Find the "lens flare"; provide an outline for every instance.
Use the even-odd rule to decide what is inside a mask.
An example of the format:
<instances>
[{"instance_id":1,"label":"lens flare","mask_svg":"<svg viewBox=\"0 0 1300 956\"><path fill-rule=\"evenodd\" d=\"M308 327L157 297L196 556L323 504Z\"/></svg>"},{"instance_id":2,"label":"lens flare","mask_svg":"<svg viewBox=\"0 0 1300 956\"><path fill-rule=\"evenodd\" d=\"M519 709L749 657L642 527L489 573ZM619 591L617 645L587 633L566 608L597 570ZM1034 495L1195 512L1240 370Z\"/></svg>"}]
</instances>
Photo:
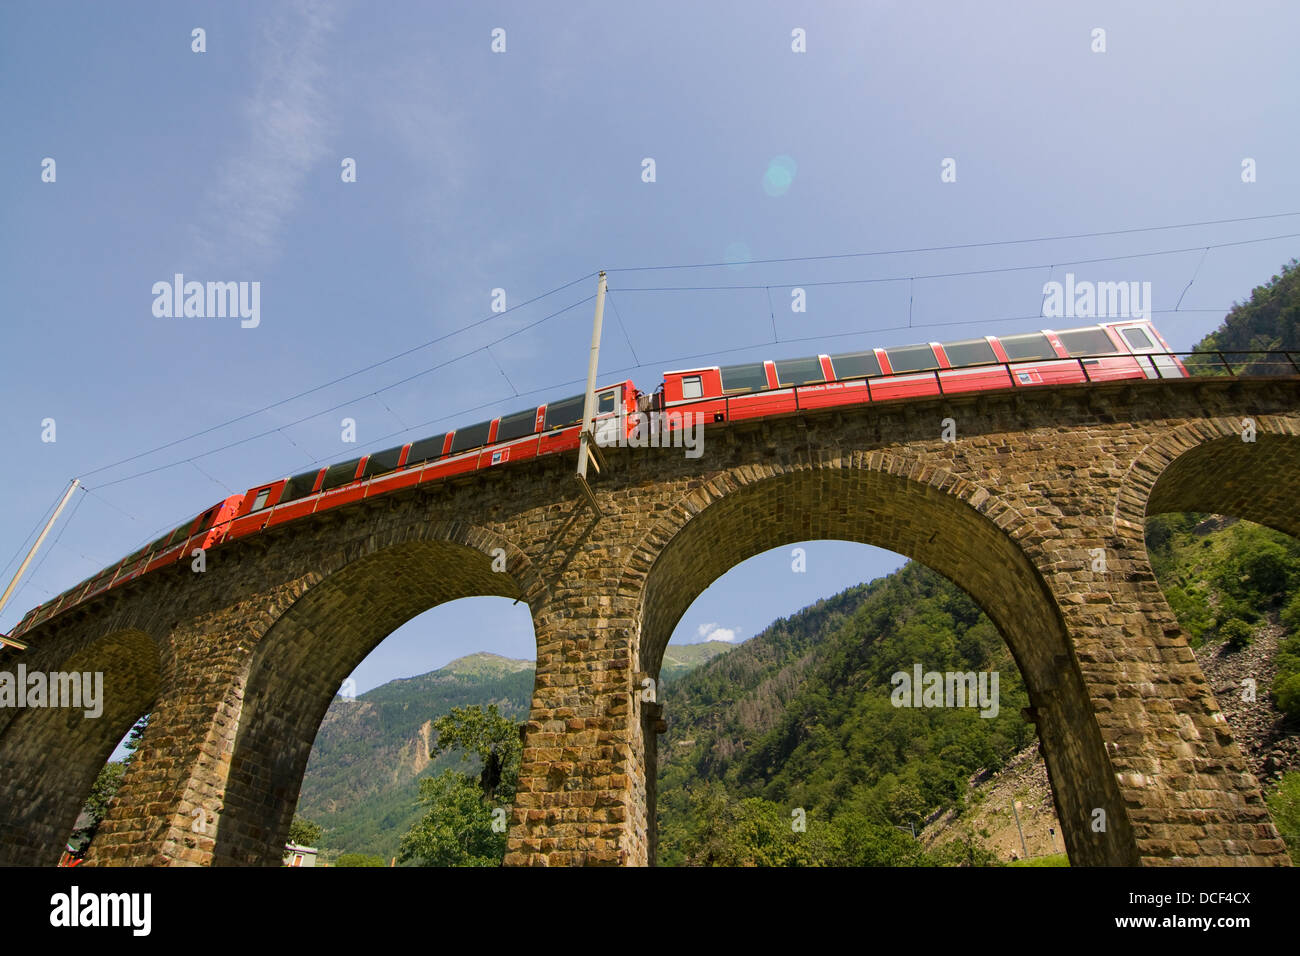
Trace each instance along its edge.
<instances>
[{"instance_id":1,"label":"lens flare","mask_svg":"<svg viewBox=\"0 0 1300 956\"><path fill-rule=\"evenodd\" d=\"M786 154L774 158L770 161L763 178L763 189L768 196L779 197L786 194L793 183L797 170L797 165L794 159Z\"/></svg>"}]
</instances>

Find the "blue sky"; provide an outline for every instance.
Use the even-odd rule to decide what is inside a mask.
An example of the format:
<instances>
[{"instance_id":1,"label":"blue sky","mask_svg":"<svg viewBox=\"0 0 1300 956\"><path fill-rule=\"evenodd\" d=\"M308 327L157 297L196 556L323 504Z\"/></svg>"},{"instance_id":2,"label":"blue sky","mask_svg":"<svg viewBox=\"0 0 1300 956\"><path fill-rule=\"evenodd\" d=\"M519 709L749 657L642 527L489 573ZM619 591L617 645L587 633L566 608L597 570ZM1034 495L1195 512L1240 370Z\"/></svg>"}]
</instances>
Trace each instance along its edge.
<instances>
[{"instance_id":1,"label":"blue sky","mask_svg":"<svg viewBox=\"0 0 1300 956\"><path fill-rule=\"evenodd\" d=\"M498 287L510 307L603 268L611 271L602 369L652 390L661 371L694 354L728 362L1034 329L1048 278L1151 281L1157 325L1175 348L1187 348L1300 249L1300 216L1078 239L766 265L743 260L836 255L1100 232L1300 212L1293 40L1300 16L1293 2L1165 2L1141 4L920 4L658 3L650 7L585 4L8 3L0 11L0 283L7 305L0 331L0 445L6 453L0 561L17 552L72 475L90 487L0 619L0 627L234 490L577 391L585 369L594 279L499 316L489 308ZM898 566L896 556L852 544L810 546L808 574L791 573L788 548L751 560L707 591L681 621L675 640L699 640L710 625L744 638L815 599ZM532 656L527 610L503 601L465 601L424 614L384 643L355 674L361 690L479 649ZM179 273L193 280L260 282L260 320L155 317L153 284ZM116 468L100 467L254 411L488 317L490 321L345 381ZM635 266L721 262L721 267L636 272ZM790 312L791 287L808 288L808 313ZM569 306L568 310L483 352L480 347ZM356 419L357 444L341 442L341 418ZM940 182L943 159L956 159L956 182ZM356 183L341 182L343 159L356 160ZM205 30L206 52L191 51L193 28ZM807 52L792 51L792 30L805 30ZM41 441L44 419L55 419L57 441ZM747 289L638 291L725 284ZM493 29L505 30L505 53L491 51ZM1241 181L1244 158L1255 160L1256 182ZM655 182L642 181L643 159L655 160ZM55 160L55 182L41 181L46 157ZM1105 52L1093 52L1095 28L1105 29Z\"/></svg>"}]
</instances>

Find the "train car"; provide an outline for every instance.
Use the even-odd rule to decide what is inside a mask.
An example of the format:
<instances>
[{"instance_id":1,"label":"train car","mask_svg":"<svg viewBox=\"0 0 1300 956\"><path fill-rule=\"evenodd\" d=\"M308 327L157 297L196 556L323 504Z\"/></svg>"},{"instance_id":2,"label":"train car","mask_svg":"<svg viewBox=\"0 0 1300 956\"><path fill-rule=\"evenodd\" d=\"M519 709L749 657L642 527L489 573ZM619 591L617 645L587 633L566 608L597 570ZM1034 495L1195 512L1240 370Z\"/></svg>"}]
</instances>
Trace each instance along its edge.
<instances>
[{"instance_id":1,"label":"train car","mask_svg":"<svg viewBox=\"0 0 1300 956\"><path fill-rule=\"evenodd\" d=\"M251 488L243 496L223 540L231 540L368 497L428 482L444 480L506 464L577 449L585 396L578 395L457 429ZM596 419L627 417L636 410L639 392L630 380L596 389Z\"/></svg>"},{"instance_id":2,"label":"train car","mask_svg":"<svg viewBox=\"0 0 1300 956\"><path fill-rule=\"evenodd\" d=\"M727 366L711 366L665 372L662 387L656 396L656 410L688 410L714 421L737 420L847 404L925 397L971 391L1103 381L1130 378L1185 377L1188 373L1178 358L1168 355L1168 345L1149 321L1137 320L1074 328L882 348L832 355L770 360Z\"/></svg>"},{"instance_id":3,"label":"train car","mask_svg":"<svg viewBox=\"0 0 1300 956\"><path fill-rule=\"evenodd\" d=\"M687 412L713 422L734 421L811 409L975 391L1140 378L1185 377L1188 372L1150 321L1132 320L1075 328L864 350L855 352L668 371L648 404L649 410ZM64 610L140 576L183 561L194 552L372 496L578 448L585 397L578 395L266 483L225 499L56 598L29 611L12 633L19 635ZM635 430L641 395L630 380L597 389L597 417L603 440L612 426Z\"/></svg>"}]
</instances>

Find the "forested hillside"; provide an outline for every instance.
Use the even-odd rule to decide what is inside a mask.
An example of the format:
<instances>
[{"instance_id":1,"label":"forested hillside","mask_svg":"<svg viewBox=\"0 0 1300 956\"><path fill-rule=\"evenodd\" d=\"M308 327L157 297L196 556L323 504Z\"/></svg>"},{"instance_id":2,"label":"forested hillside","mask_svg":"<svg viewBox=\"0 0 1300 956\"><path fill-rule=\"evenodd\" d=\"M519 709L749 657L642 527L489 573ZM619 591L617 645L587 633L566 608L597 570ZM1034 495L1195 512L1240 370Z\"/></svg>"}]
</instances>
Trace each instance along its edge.
<instances>
[{"instance_id":1,"label":"forested hillside","mask_svg":"<svg viewBox=\"0 0 1300 956\"><path fill-rule=\"evenodd\" d=\"M1300 350L1300 264L1293 258L1266 284L1254 289L1248 301L1234 305L1219 328L1195 345L1194 350Z\"/></svg>"},{"instance_id":2,"label":"forested hillside","mask_svg":"<svg viewBox=\"0 0 1300 956\"><path fill-rule=\"evenodd\" d=\"M660 864L747 865L857 865L992 862L985 850L985 819L975 828L955 828L927 852L911 838L910 828L941 813L964 810L973 782L993 775L1035 738L1018 713L1027 702L1020 676L1001 638L964 592L913 562L887 578L853 588L774 624L732 653L692 673L664 691L669 728L660 743ZM1245 655L1258 642L1279 648L1268 662L1252 658L1244 673L1257 675L1262 702L1239 706L1236 683L1219 689L1238 742L1267 788L1277 784L1285 770L1297 768L1300 700L1300 541L1246 522L1201 515L1170 515L1149 520L1148 543L1154 570L1193 644L1219 647L1218 656ZM996 718L983 718L975 708L898 708L891 705L891 674L910 672L917 661L928 671L996 669L1000 675L1000 709ZM793 814L802 808L807 830L793 829ZM1050 792L1026 800L1050 808Z\"/></svg>"},{"instance_id":3,"label":"forested hillside","mask_svg":"<svg viewBox=\"0 0 1300 956\"><path fill-rule=\"evenodd\" d=\"M919 565L909 564L890 576L847 591L778 622L732 653L683 678L664 693L670 728L660 743L660 863L869 865L931 862L905 829L961 798L973 773L997 768L1033 739L1033 729L1018 715L1028 697L1002 637L963 591ZM983 717L977 707L895 707L891 702L893 673L911 672L918 661L925 671L998 672L999 706L996 716ZM791 826L801 815L807 829L801 832Z\"/></svg>"}]
</instances>

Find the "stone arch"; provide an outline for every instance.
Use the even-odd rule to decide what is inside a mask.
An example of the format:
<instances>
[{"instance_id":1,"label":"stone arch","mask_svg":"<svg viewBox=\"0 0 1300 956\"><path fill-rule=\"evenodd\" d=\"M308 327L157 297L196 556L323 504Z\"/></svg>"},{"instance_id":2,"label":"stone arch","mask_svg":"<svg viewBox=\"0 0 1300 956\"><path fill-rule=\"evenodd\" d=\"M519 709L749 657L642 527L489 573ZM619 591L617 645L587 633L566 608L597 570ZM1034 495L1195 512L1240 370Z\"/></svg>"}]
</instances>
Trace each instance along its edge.
<instances>
[{"instance_id":1,"label":"stone arch","mask_svg":"<svg viewBox=\"0 0 1300 956\"><path fill-rule=\"evenodd\" d=\"M1114 521L1115 533L1146 552L1143 537L1147 515L1174 512L1196 512L1232 515L1300 538L1300 430L1294 420L1278 416L1254 415L1255 441L1243 441L1241 418L1216 418L1179 426L1147 445L1131 464L1115 502Z\"/></svg>"},{"instance_id":2,"label":"stone arch","mask_svg":"<svg viewBox=\"0 0 1300 956\"><path fill-rule=\"evenodd\" d=\"M86 797L100 771L119 742L142 715L150 711L160 691L164 661L157 642L141 629L131 627L114 629L68 653L66 642L53 642L24 653L8 655L2 669L15 674L20 663L28 671L102 674L99 716L86 716L86 708L35 708L18 711L0 733L0 809L0 864L52 865L57 862Z\"/></svg>"},{"instance_id":3,"label":"stone arch","mask_svg":"<svg viewBox=\"0 0 1300 956\"><path fill-rule=\"evenodd\" d=\"M464 597L497 596L535 602L545 588L521 550L483 529L454 522L396 534L383 541L369 539L354 546L330 573L320 575L275 620L252 653L243 686L238 728L230 753L224 792L193 793L178 809L182 815L202 806L219 819L212 854L213 865L278 865L316 732L343 679L386 637L409 620L438 605ZM493 570L495 548L506 552L506 571Z\"/></svg>"},{"instance_id":4,"label":"stone arch","mask_svg":"<svg viewBox=\"0 0 1300 956\"><path fill-rule=\"evenodd\" d=\"M656 674L673 628L694 599L722 573L751 556L787 543L822 538L847 540L884 547L923 563L961 586L996 624L1024 676L1037 724L1067 847L1075 864L1134 864L1137 850L1104 741L1056 596L1038 568L1041 561L1034 524L975 484L922 462L878 454L852 456L817 467L754 466L718 475L668 514L638 547L621 584L626 592L640 594L641 669ZM1084 838L1091 810L1106 806L1112 821L1106 840ZM653 761L647 761L647 786L653 801Z\"/></svg>"}]
</instances>

